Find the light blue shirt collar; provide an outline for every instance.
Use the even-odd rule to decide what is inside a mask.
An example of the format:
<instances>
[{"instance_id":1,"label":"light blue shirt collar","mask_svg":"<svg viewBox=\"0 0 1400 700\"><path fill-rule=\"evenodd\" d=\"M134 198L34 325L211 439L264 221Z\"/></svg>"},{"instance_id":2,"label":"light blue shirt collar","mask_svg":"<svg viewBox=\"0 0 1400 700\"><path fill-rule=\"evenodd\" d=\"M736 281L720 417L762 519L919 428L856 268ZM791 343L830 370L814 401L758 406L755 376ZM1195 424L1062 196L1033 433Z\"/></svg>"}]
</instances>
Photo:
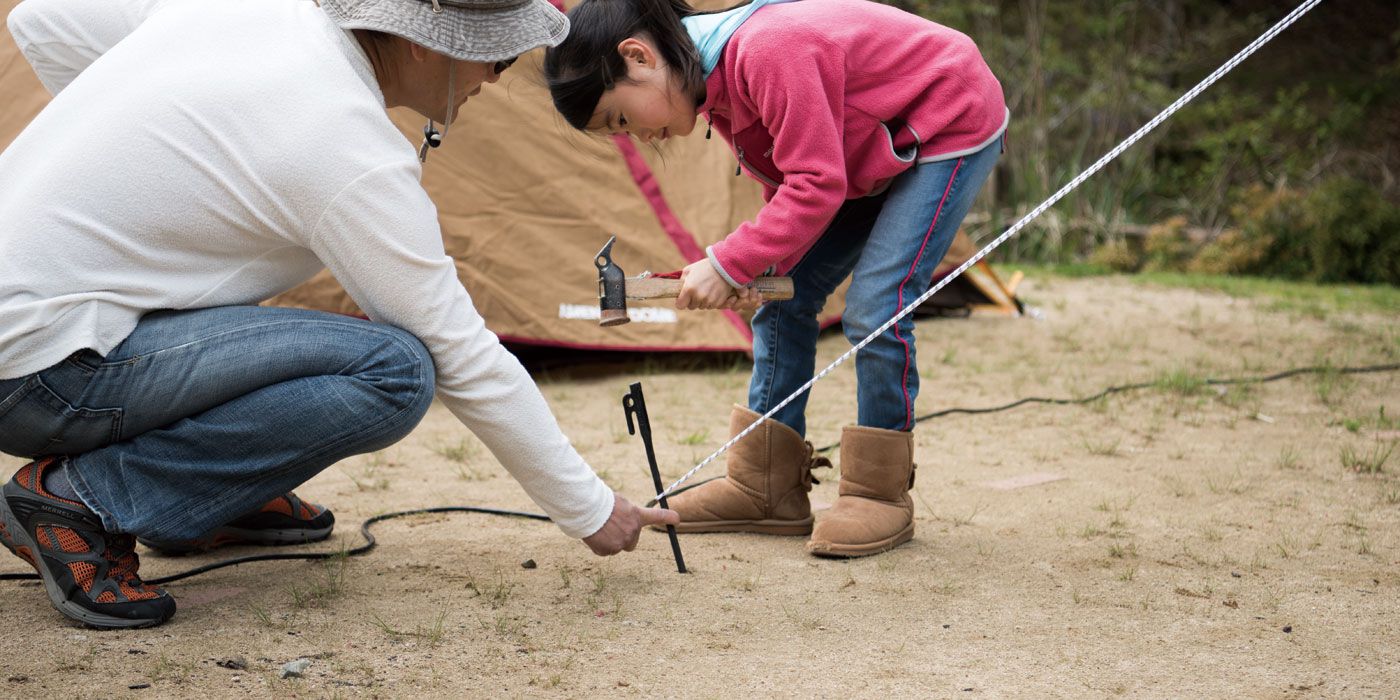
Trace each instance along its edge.
<instances>
[{"instance_id":1,"label":"light blue shirt collar","mask_svg":"<svg viewBox=\"0 0 1400 700\"><path fill-rule=\"evenodd\" d=\"M754 0L748 4L723 12L685 17L681 21L695 45L701 59L704 76L707 80L717 65L725 46L732 35L754 12L766 5L791 2L796 0Z\"/></svg>"}]
</instances>

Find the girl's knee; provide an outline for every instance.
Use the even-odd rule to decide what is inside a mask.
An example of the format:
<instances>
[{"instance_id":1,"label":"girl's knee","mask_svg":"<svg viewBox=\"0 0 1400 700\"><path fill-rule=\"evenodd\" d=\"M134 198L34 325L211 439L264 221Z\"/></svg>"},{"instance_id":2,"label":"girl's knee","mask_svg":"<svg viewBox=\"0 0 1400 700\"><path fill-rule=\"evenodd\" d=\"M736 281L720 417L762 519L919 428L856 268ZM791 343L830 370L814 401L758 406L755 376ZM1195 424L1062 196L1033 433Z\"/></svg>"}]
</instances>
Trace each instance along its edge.
<instances>
[{"instance_id":1,"label":"girl's knee","mask_svg":"<svg viewBox=\"0 0 1400 700\"><path fill-rule=\"evenodd\" d=\"M894 303L863 284L857 278L847 292L845 308L842 318L844 334L851 343L855 344L863 340L877 328L890 318L882 313Z\"/></svg>"}]
</instances>

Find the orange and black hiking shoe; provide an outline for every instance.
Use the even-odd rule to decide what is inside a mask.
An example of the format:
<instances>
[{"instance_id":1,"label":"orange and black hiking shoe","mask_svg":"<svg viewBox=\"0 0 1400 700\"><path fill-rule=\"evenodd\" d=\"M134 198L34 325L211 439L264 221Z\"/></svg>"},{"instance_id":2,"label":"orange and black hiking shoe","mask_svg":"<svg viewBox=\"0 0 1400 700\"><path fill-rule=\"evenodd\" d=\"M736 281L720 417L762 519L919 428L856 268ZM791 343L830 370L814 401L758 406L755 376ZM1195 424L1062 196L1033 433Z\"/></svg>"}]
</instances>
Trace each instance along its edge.
<instances>
[{"instance_id":1,"label":"orange and black hiking shoe","mask_svg":"<svg viewBox=\"0 0 1400 700\"><path fill-rule=\"evenodd\" d=\"M43 487L44 472L60 463L58 458L49 458L23 466L0 492L0 542L35 568L54 607L67 617L97 628L133 628L159 625L175 614L176 602L165 590L144 584L138 576L139 561L134 549L136 539L130 535L116 535L106 532L96 514L81 503L57 497Z\"/></svg>"},{"instance_id":2,"label":"orange and black hiking shoe","mask_svg":"<svg viewBox=\"0 0 1400 700\"><path fill-rule=\"evenodd\" d=\"M239 544L262 545L289 545L321 541L330 536L334 526L334 516L331 511L317 504L304 502L293 493L287 493L270 501L257 510L239 517L195 539L174 541L139 538L141 543L164 554L177 555L202 551L221 546Z\"/></svg>"}]
</instances>

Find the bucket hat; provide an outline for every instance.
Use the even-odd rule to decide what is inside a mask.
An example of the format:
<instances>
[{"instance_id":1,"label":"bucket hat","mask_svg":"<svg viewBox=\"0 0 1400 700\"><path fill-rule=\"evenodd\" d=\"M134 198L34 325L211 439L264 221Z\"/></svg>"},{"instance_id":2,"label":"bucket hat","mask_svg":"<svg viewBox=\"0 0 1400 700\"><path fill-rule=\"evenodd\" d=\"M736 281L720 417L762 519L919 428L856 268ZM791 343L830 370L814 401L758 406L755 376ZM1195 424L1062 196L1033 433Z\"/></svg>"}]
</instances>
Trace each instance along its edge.
<instances>
[{"instance_id":1,"label":"bucket hat","mask_svg":"<svg viewBox=\"0 0 1400 700\"><path fill-rule=\"evenodd\" d=\"M546 0L320 0L321 7L336 24L345 29L361 29L385 32L458 60L492 62L515 57L540 46L556 46L566 37L569 27L567 17Z\"/></svg>"}]
</instances>

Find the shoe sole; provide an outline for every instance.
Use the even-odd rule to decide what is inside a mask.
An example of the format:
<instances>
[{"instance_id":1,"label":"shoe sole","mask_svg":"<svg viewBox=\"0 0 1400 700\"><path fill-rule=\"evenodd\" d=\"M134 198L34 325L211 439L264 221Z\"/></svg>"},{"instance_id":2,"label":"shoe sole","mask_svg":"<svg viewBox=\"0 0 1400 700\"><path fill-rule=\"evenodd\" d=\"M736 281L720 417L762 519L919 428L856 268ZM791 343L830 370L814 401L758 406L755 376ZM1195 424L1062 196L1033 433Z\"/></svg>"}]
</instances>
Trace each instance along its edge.
<instances>
[{"instance_id":1,"label":"shoe sole","mask_svg":"<svg viewBox=\"0 0 1400 700\"><path fill-rule=\"evenodd\" d=\"M810 541L807 546L809 553L819 557L832 558L854 558L883 553L911 540L914 532L914 526L912 522L894 536L872 543L856 545L848 545Z\"/></svg>"},{"instance_id":2,"label":"shoe sole","mask_svg":"<svg viewBox=\"0 0 1400 700\"><path fill-rule=\"evenodd\" d=\"M783 536L803 536L810 535L813 529L814 517L809 517L802 520L729 520L707 521L684 521L675 527L678 534L724 533L748 533ZM665 531L665 527L651 526L654 530Z\"/></svg>"},{"instance_id":3,"label":"shoe sole","mask_svg":"<svg viewBox=\"0 0 1400 700\"><path fill-rule=\"evenodd\" d=\"M313 529L300 528L292 529L246 529L226 527L218 528L207 543L192 544L181 542L165 542L138 538L139 542L160 553L168 555L183 555L201 552L227 545L284 546L313 543L325 540L330 536L334 528L333 524L325 528Z\"/></svg>"},{"instance_id":4,"label":"shoe sole","mask_svg":"<svg viewBox=\"0 0 1400 700\"><path fill-rule=\"evenodd\" d=\"M13 553L34 565L42 581L51 603L56 610L68 618L99 629L131 629L155 626L165 622L165 619L135 620L104 615L89 610L68 600L48 571L46 566L41 566L19 553L18 548L27 548L36 558L42 556L39 549L12 511L7 499L0 493L0 519L14 541L13 547L7 541L6 546Z\"/></svg>"}]
</instances>

